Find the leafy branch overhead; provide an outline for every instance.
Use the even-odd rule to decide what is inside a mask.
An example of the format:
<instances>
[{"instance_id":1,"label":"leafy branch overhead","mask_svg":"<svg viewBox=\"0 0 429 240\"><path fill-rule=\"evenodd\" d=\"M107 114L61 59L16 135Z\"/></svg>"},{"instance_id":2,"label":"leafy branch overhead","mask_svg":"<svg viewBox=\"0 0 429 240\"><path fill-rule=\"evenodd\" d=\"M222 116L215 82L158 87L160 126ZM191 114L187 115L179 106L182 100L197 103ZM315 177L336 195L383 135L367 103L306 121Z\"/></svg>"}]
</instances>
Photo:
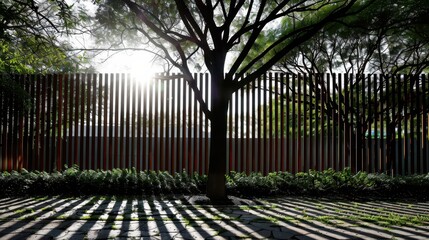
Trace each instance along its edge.
<instances>
[{"instance_id":1,"label":"leafy branch overhead","mask_svg":"<svg viewBox=\"0 0 429 240\"><path fill-rule=\"evenodd\" d=\"M326 24L343 16L353 7L357 8L356 1L251 1L154 1L108 0L101 3L97 17L111 33L115 33L124 39L137 39L137 35L144 38L144 42L155 48L160 50L159 54L166 58L185 74L189 82L194 81L191 73L193 61L198 62L194 59L202 59L207 70L214 74L219 74L219 70L226 73L225 81L230 85L233 92L244 86L269 69L296 46L307 40ZM290 26L286 30L277 32L275 41L260 43L259 41L267 31L276 28L278 24ZM359 5L369 4L369 1L359 1Z\"/></svg>"},{"instance_id":2,"label":"leafy branch overhead","mask_svg":"<svg viewBox=\"0 0 429 240\"><path fill-rule=\"evenodd\" d=\"M311 39L287 55L276 64L277 69L291 72L322 73L326 71L331 72L343 72L353 74L373 73L392 74L404 73L409 74L419 74L428 70L429 62L429 54L428 50L429 42L428 27L429 1L401 0L402 1L381 0L375 2L357 14L345 17L327 25ZM282 27L268 32L261 42L270 41L276 38L276 33L285 29Z\"/></svg>"},{"instance_id":3,"label":"leafy branch overhead","mask_svg":"<svg viewBox=\"0 0 429 240\"><path fill-rule=\"evenodd\" d=\"M54 71L67 71L74 69L79 59L69 54L66 50L70 46L62 38L69 34L75 26L79 23L80 19L76 15L71 6L64 1L29 1L8 0L0 2L0 71L4 72L27 73Z\"/></svg>"}]
</instances>

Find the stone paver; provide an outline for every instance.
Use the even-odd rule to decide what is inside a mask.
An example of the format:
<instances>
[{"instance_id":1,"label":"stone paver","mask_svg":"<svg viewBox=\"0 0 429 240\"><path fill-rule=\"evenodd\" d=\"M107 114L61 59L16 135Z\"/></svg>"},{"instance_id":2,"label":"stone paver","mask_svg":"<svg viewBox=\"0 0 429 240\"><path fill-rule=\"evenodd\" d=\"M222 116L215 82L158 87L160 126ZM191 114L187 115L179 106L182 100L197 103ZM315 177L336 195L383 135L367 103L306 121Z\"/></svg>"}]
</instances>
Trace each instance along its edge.
<instances>
[{"instance_id":1,"label":"stone paver","mask_svg":"<svg viewBox=\"0 0 429 240\"><path fill-rule=\"evenodd\" d=\"M184 198L179 197L172 200L166 200L154 198L146 199L116 199L100 198L71 199L53 198L38 199L34 198L0 198L0 239L148 239L314 239L429 239L429 202L401 201L394 202L378 201L357 202L299 198L280 198L256 200L249 205L214 206L192 205ZM407 219L401 223L405 226L389 224L389 218ZM420 219L418 226L413 224L412 219Z\"/></svg>"}]
</instances>

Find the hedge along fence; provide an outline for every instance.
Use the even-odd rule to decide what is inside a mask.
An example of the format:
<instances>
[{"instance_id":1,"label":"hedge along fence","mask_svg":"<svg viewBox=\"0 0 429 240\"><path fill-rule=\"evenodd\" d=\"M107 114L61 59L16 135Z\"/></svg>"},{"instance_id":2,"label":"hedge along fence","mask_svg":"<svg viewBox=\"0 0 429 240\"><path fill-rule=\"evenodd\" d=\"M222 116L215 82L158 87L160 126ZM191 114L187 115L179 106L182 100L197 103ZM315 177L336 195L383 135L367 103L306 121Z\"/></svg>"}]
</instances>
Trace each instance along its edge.
<instances>
[{"instance_id":1,"label":"hedge along fence","mask_svg":"<svg viewBox=\"0 0 429 240\"><path fill-rule=\"evenodd\" d=\"M428 121L429 98L427 76L405 76L322 74L316 75L267 73L252 84L234 94L229 108L228 145L228 170L240 172L260 172L265 173L278 171L301 172L309 169L320 170L331 168L339 170L349 166L353 171L382 172L397 175L429 172ZM71 73L65 74L31 75L1 75L16 82L27 91L32 107L26 111L19 110L19 101L3 88L0 92L0 132L1 138L0 153L0 170L18 170L22 168L49 171L62 169L65 164L70 165L77 164L83 169L106 169L134 167L138 170L165 170L172 173L181 171L207 173L209 151L210 123L203 113L190 88L180 75L158 76L151 80L143 80L127 74L88 74ZM203 97L210 104L210 75L201 73L194 75Z\"/></svg>"}]
</instances>

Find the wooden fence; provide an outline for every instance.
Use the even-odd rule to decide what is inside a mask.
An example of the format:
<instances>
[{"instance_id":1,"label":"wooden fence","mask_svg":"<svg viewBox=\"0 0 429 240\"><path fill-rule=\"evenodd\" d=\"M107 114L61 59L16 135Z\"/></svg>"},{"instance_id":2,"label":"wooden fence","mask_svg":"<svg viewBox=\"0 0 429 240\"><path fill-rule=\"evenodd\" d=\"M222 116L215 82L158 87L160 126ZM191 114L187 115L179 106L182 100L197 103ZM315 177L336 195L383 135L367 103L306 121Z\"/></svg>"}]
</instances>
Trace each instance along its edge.
<instances>
[{"instance_id":1,"label":"wooden fence","mask_svg":"<svg viewBox=\"0 0 429 240\"><path fill-rule=\"evenodd\" d=\"M426 75L416 76L400 76L325 74L312 75L267 73L252 84L234 94L229 109L228 144L228 170L250 172L262 172L283 171L296 172L311 169L321 170L329 168L340 169L351 167L353 171L384 172L391 174L427 173L429 168L428 125L428 84ZM140 170L165 170L173 173L184 169L189 172L207 173L209 151L210 123L203 113L187 83L177 74L148 81L125 74L74 74L35 75L3 75L2 78L17 82L28 94L31 107L28 111L19 110L21 101L4 87L0 93L0 171L9 171L22 169L51 171L77 164L83 169L106 169L135 167ZM210 104L210 77L206 74L194 74L204 99Z\"/></svg>"}]
</instances>

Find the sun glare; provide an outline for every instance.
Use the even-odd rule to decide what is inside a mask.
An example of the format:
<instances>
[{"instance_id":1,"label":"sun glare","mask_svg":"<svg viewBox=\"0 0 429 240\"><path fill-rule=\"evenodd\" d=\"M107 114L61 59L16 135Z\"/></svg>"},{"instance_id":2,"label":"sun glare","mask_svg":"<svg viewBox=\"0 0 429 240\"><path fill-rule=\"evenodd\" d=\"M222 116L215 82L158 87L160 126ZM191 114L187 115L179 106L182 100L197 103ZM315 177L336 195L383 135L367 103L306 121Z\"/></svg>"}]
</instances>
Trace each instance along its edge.
<instances>
[{"instance_id":1,"label":"sun glare","mask_svg":"<svg viewBox=\"0 0 429 240\"><path fill-rule=\"evenodd\" d=\"M154 77L156 73L155 69L150 66L146 65L139 68L137 68L137 67L130 70L131 79L134 81L138 82L138 83L146 85L153 81L153 77Z\"/></svg>"},{"instance_id":2,"label":"sun glare","mask_svg":"<svg viewBox=\"0 0 429 240\"><path fill-rule=\"evenodd\" d=\"M111 57L100 66L99 71L101 72L122 73L129 74L132 80L145 85L149 84L153 79L156 73L160 71L158 66L152 61L152 57L149 53L135 52L125 52Z\"/></svg>"}]
</instances>

